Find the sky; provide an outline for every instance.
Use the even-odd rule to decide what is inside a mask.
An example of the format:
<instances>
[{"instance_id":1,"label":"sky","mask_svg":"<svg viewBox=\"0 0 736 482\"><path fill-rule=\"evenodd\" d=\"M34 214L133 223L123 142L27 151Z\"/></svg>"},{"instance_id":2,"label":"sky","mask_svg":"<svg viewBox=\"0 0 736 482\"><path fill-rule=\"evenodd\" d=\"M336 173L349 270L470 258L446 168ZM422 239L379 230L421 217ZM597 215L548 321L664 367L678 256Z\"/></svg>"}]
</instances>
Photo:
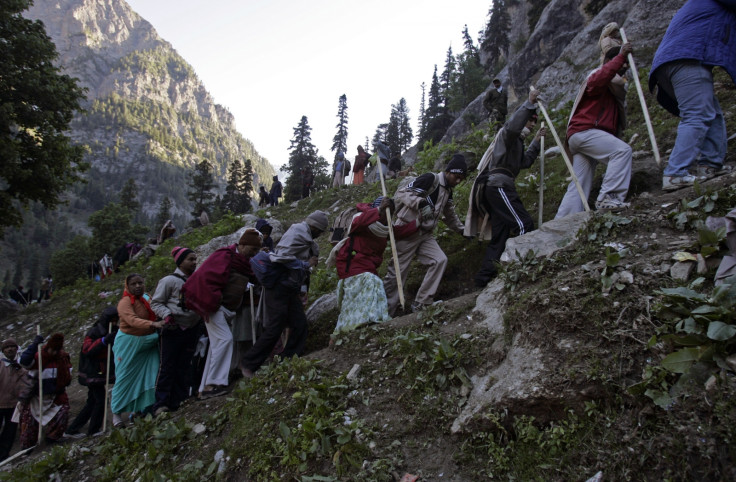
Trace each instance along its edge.
<instances>
[{"instance_id":1,"label":"sky","mask_svg":"<svg viewBox=\"0 0 736 482\"><path fill-rule=\"evenodd\" d=\"M421 100L421 84L425 81L428 92L435 63L440 75L449 46L456 55L463 50L462 31L465 23L476 44L481 29L485 26L492 0L374 0L370 1L338 0L126 0L132 9L152 24L156 30L193 68L216 102L227 108L234 116L237 130L277 169L288 162L290 141L302 116L307 116L312 132L312 142L330 163L336 154L330 150L336 131L339 96L346 94L348 110L348 159L353 159L358 144L364 145L366 136L371 140L378 125L388 122L392 105L405 97L415 135Z\"/></svg>"}]
</instances>

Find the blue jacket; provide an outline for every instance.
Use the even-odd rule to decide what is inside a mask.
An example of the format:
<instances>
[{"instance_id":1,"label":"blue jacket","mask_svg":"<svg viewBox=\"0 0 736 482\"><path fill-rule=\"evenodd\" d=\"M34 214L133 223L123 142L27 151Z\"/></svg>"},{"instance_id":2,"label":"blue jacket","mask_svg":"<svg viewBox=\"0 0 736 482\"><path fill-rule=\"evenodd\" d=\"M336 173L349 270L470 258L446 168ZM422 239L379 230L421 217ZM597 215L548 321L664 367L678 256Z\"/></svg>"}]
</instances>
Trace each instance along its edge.
<instances>
[{"instance_id":1,"label":"blue jacket","mask_svg":"<svg viewBox=\"0 0 736 482\"><path fill-rule=\"evenodd\" d=\"M736 82L736 0L689 0L686 4L675 14L655 54L649 78L649 87L652 92L657 83L655 74L658 68L666 63L678 60L697 60L708 66L719 66L725 69ZM661 105L671 112L679 115L676 100L669 97L663 90L659 88L657 98Z\"/></svg>"}]
</instances>

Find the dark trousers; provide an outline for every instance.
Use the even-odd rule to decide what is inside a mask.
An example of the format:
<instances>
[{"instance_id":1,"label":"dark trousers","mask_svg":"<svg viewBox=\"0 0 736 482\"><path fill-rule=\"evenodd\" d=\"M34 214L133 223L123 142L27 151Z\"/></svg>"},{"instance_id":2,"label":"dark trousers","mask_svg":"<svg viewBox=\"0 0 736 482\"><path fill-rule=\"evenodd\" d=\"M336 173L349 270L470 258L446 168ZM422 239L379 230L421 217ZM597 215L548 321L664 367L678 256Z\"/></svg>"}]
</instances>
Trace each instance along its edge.
<instances>
[{"instance_id":1,"label":"dark trousers","mask_svg":"<svg viewBox=\"0 0 736 482\"><path fill-rule=\"evenodd\" d=\"M153 411L162 406L166 406L169 410L176 410L189 395L188 390L190 383L191 365L200 332L196 326L182 331L178 326L162 330L160 336L160 363L155 392L156 401L152 407Z\"/></svg>"},{"instance_id":2,"label":"dark trousers","mask_svg":"<svg viewBox=\"0 0 736 482\"><path fill-rule=\"evenodd\" d=\"M480 271L475 276L474 282L479 286L484 286L498 274L496 264L500 259L505 249L507 240L511 237L524 234L535 229L533 219L524 207L515 189L487 186L484 192L484 206L490 214L490 221L492 233L492 238L487 248Z\"/></svg>"},{"instance_id":3,"label":"dark trousers","mask_svg":"<svg viewBox=\"0 0 736 482\"><path fill-rule=\"evenodd\" d=\"M277 343L282 332L287 327L291 329L286 347L281 354L282 357L289 357L303 354L307 333L307 322L302 303L297 291L276 290L264 289L264 302L269 322L252 348L243 357L241 365L255 372L266 360Z\"/></svg>"},{"instance_id":4,"label":"dark trousers","mask_svg":"<svg viewBox=\"0 0 736 482\"><path fill-rule=\"evenodd\" d=\"M156 378L156 400L152 408L153 412L160 407L166 407L170 410L176 410L189 395L190 376L192 360L199 336L199 331L196 326L185 330L176 327L172 327L161 331L159 347L160 362L158 370L158 378Z\"/></svg>"},{"instance_id":5,"label":"dark trousers","mask_svg":"<svg viewBox=\"0 0 736 482\"><path fill-rule=\"evenodd\" d=\"M14 441L18 424L10 421L14 412L14 407L12 408L4 408L0 409L0 423L2 426L2 432L0 432L0 461L5 459L8 457Z\"/></svg>"},{"instance_id":6,"label":"dark trousers","mask_svg":"<svg viewBox=\"0 0 736 482\"><path fill-rule=\"evenodd\" d=\"M88 436L100 432L104 416L105 406L105 385L91 385L86 388L88 388L88 396L85 404L81 411L67 428L66 432L71 434L78 433L83 426L89 421L88 431L87 429Z\"/></svg>"}]
</instances>

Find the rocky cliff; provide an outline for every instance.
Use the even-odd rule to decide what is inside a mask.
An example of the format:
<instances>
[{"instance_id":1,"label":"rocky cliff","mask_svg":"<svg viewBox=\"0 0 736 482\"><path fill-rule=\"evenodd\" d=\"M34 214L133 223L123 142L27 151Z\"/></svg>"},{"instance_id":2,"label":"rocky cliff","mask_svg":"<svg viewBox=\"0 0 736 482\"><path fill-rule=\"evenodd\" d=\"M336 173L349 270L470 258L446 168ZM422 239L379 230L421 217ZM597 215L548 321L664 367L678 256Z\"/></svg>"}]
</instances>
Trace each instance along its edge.
<instances>
[{"instance_id":1,"label":"rocky cliff","mask_svg":"<svg viewBox=\"0 0 736 482\"><path fill-rule=\"evenodd\" d=\"M623 27L630 42L634 45L638 68L649 68L654 53L674 13L684 4L684 0L615 0L607 1L581 0L552 0L547 3L531 32L527 26L534 9L529 7L542 2L506 2L510 18L509 50L505 65L500 72L491 73L501 80L508 91L510 108L514 107L526 96L531 85L539 89L551 107L559 107L574 99L578 87L589 71L597 67L600 59L598 41L601 30L608 22L616 22ZM472 127L467 119L485 118L487 114L482 105L484 93L467 106L447 132L443 142L460 137Z\"/></svg>"}]
</instances>

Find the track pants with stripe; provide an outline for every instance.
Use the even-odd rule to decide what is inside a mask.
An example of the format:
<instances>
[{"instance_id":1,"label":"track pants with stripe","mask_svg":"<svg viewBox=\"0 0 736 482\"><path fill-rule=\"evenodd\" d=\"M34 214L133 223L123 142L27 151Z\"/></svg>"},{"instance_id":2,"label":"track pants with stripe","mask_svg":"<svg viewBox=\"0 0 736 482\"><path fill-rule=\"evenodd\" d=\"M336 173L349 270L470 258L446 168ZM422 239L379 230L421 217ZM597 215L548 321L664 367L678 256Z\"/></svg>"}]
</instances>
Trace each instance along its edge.
<instances>
[{"instance_id":1,"label":"track pants with stripe","mask_svg":"<svg viewBox=\"0 0 736 482\"><path fill-rule=\"evenodd\" d=\"M514 187L502 187L486 186L484 193L484 204L489 213L492 235L490 243L487 248L481 269L474 277L475 285L484 286L497 275L496 265L505 249L507 240L511 237L524 234L535 229L533 219L524 207Z\"/></svg>"}]
</instances>

